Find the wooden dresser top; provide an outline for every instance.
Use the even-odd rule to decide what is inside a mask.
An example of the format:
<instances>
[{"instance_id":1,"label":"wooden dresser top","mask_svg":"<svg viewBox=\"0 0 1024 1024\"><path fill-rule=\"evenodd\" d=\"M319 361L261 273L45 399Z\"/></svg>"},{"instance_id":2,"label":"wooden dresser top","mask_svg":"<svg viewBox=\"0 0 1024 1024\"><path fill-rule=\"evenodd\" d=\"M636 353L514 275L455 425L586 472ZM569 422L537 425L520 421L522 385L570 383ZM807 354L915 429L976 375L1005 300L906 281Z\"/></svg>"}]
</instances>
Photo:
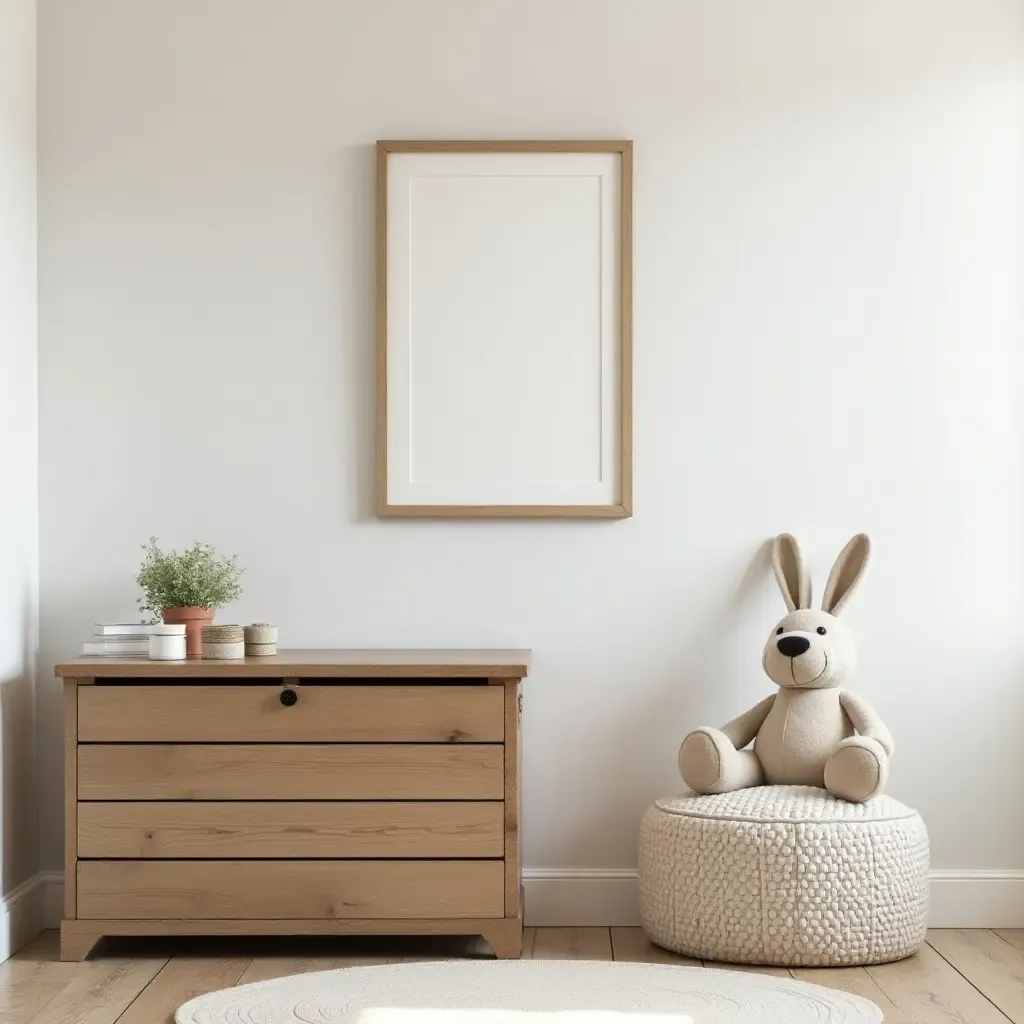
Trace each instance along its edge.
<instances>
[{"instance_id":1,"label":"wooden dresser top","mask_svg":"<svg viewBox=\"0 0 1024 1024\"><path fill-rule=\"evenodd\" d=\"M184 661L156 661L138 658L82 657L56 664L56 676L89 683L95 678L131 678L135 679L196 678L208 679L251 678L468 678L519 679L527 676L531 658L529 650L403 650L344 649L340 650L282 650L279 654L225 661L194 658Z\"/></svg>"}]
</instances>

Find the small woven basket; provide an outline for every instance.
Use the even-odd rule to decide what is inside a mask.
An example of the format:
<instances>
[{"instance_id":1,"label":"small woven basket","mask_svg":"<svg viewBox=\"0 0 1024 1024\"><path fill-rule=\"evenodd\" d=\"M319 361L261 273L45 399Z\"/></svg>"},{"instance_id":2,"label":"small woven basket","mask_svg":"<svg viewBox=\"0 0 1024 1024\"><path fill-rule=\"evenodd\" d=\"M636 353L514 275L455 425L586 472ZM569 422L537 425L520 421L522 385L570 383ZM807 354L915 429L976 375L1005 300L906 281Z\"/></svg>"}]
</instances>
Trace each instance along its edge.
<instances>
[{"instance_id":1,"label":"small woven basket","mask_svg":"<svg viewBox=\"0 0 1024 1024\"><path fill-rule=\"evenodd\" d=\"M254 623L244 628L244 640L247 645L276 645L278 638L278 626L265 623Z\"/></svg>"},{"instance_id":2,"label":"small woven basket","mask_svg":"<svg viewBox=\"0 0 1024 1024\"><path fill-rule=\"evenodd\" d=\"M244 629L241 625L233 624L229 625L203 625L201 637L203 643L215 643L219 644L240 643L244 642Z\"/></svg>"},{"instance_id":3,"label":"small woven basket","mask_svg":"<svg viewBox=\"0 0 1024 1024\"><path fill-rule=\"evenodd\" d=\"M212 642L204 640L202 644L202 658L209 660L232 660L245 658L245 645L243 641L231 642Z\"/></svg>"},{"instance_id":4,"label":"small woven basket","mask_svg":"<svg viewBox=\"0 0 1024 1024\"><path fill-rule=\"evenodd\" d=\"M244 644L245 655L248 657L271 656L276 655L277 651L277 644Z\"/></svg>"},{"instance_id":5,"label":"small woven basket","mask_svg":"<svg viewBox=\"0 0 1024 1024\"><path fill-rule=\"evenodd\" d=\"M278 630L277 626L265 623L254 623L245 627L244 631L245 639L245 655L256 657L277 655L277 644Z\"/></svg>"}]
</instances>

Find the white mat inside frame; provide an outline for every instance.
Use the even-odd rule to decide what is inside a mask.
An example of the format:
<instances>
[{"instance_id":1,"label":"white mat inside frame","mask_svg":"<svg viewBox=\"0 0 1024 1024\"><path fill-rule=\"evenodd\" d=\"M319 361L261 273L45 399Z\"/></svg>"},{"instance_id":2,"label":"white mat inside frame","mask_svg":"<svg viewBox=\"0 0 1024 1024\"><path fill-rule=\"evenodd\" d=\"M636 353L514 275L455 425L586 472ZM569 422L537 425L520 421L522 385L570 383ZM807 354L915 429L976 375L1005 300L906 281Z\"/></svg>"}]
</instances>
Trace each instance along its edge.
<instances>
[{"instance_id":1,"label":"white mat inside frame","mask_svg":"<svg viewBox=\"0 0 1024 1024\"><path fill-rule=\"evenodd\" d=\"M748 973L659 965L603 962L522 960L518 961L443 961L351 968L282 978L200 996L181 1007L176 1014L177 1024L812 1024L879 1024L883 1018L878 1006L857 996L789 979Z\"/></svg>"}]
</instances>

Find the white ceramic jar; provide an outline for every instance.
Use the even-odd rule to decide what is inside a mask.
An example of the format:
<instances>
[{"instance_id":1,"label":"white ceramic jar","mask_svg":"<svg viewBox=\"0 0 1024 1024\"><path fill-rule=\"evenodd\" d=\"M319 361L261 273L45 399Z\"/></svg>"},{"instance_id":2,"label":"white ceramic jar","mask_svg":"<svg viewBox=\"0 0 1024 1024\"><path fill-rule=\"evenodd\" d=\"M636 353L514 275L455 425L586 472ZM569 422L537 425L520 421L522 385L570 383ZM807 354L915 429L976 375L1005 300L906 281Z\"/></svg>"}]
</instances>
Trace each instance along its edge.
<instances>
[{"instance_id":1,"label":"white ceramic jar","mask_svg":"<svg viewBox=\"0 0 1024 1024\"><path fill-rule=\"evenodd\" d=\"M186 624L155 624L150 627L149 640L149 660L185 660L187 655L186 642Z\"/></svg>"}]
</instances>

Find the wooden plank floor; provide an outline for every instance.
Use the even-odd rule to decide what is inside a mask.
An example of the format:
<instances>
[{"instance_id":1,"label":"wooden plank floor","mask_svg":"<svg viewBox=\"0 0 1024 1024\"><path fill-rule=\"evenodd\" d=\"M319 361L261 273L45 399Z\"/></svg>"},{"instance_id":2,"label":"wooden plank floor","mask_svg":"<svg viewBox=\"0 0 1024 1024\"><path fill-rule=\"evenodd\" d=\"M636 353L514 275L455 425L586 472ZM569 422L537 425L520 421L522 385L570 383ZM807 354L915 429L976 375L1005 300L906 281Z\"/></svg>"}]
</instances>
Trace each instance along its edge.
<instances>
[{"instance_id":1,"label":"wooden plank floor","mask_svg":"<svg viewBox=\"0 0 1024 1024\"><path fill-rule=\"evenodd\" d=\"M0 967L0 1024L168 1024L180 1003L204 992L286 975L348 966L464 956L490 956L480 939L439 938L411 939L228 939L122 940L107 943L92 960L75 964L59 962L57 932L46 932ZM837 969L762 969L765 973L787 975L862 995L878 1003L890 1024L1024 1024L1024 930L932 930L920 954L903 962L863 968ZM526 930L523 956L547 959L617 960L702 966L700 961L677 956L651 944L639 928L539 928Z\"/></svg>"}]
</instances>

